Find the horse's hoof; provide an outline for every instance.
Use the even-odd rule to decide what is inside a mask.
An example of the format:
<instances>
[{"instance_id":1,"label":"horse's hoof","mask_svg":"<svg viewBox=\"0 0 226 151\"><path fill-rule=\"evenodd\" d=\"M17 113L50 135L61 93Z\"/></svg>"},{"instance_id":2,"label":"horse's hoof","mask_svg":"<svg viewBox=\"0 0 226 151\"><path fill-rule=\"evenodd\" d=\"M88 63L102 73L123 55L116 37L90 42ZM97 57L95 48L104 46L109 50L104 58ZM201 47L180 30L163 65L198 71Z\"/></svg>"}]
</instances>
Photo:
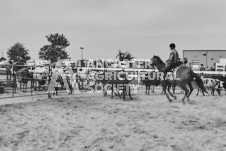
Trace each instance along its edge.
<instances>
[{"instance_id":1,"label":"horse's hoof","mask_svg":"<svg viewBox=\"0 0 226 151\"><path fill-rule=\"evenodd\" d=\"M188 97L187 102L190 102L190 99Z\"/></svg>"},{"instance_id":2,"label":"horse's hoof","mask_svg":"<svg viewBox=\"0 0 226 151\"><path fill-rule=\"evenodd\" d=\"M173 102L172 99L169 99L169 102Z\"/></svg>"},{"instance_id":3,"label":"horse's hoof","mask_svg":"<svg viewBox=\"0 0 226 151\"><path fill-rule=\"evenodd\" d=\"M177 98L175 95L174 97L175 101Z\"/></svg>"},{"instance_id":4,"label":"horse's hoof","mask_svg":"<svg viewBox=\"0 0 226 151\"><path fill-rule=\"evenodd\" d=\"M183 105L185 105L185 102L183 98L182 101Z\"/></svg>"}]
</instances>

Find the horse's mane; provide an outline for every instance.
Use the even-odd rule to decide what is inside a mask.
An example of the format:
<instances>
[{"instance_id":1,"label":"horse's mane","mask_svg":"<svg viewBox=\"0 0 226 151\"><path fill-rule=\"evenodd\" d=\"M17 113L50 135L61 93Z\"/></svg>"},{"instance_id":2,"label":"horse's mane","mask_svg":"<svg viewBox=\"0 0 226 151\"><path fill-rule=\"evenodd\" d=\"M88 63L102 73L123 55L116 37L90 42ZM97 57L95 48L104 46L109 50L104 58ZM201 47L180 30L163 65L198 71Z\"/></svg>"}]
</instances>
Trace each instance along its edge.
<instances>
[{"instance_id":1,"label":"horse's mane","mask_svg":"<svg viewBox=\"0 0 226 151\"><path fill-rule=\"evenodd\" d=\"M160 62L158 63L165 64L161 59L159 56L155 56L155 54L153 58L155 58Z\"/></svg>"}]
</instances>

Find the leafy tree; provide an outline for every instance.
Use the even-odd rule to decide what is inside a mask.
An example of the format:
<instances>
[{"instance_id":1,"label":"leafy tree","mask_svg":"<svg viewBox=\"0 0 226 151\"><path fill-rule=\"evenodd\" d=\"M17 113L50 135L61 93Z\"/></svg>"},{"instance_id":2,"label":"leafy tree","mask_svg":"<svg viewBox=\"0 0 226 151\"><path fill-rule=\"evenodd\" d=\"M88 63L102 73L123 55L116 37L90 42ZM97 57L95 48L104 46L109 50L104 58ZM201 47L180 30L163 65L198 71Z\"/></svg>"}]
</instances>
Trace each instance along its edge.
<instances>
[{"instance_id":1,"label":"leafy tree","mask_svg":"<svg viewBox=\"0 0 226 151\"><path fill-rule=\"evenodd\" d=\"M134 58L131 53L127 51L124 53L120 50L118 50L118 54L116 56L117 59L118 57L119 61L128 60L129 61L133 59Z\"/></svg>"},{"instance_id":2,"label":"leafy tree","mask_svg":"<svg viewBox=\"0 0 226 151\"><path fill-rule=\"evenodd\" d=\"M8 59L5 59L7 58L2 57L0 58L0 62Z\"/></svg>"},{"instance_id":3,"label":"leafy tree","mask_svg":"<svg viewBox=\"0 0 226 151\"><path fill-rule=\"evenodd\" d=\"M24 47L23 44L19 43L17 43L14 45L10 48L9 48L7 53L9 60L13 60L15 62L19 62L17 63L23 65L27 62L26 61L30 59L30 56L28 52L29 50Z\"/></svg>"},{"instance_id":4,"label":"leafy tree","mask_svg":"<svg viewBox=\"0 0 226 151\"><path fill-rule=\"evenodd\" d=\"M46 45L41 48L39 52L39 58L47 60L50 60L52 62L56 62L58 58L59 59L67 59L69 57L66 51L65 50L70 44L63 34L61 35L57 33L53 34L51 34L46 36L48 42L52 44L49 45Z\"/></svg>"}]
</instances>

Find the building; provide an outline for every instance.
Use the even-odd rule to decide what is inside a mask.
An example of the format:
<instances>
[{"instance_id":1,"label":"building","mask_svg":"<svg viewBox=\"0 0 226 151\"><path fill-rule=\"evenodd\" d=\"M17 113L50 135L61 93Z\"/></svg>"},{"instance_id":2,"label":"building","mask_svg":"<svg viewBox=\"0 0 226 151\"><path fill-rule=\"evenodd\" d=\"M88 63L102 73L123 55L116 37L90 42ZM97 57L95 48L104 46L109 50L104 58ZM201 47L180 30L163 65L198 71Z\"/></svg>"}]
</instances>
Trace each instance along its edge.
<instances>
[{"instance_id":1,"label":"building","mask_svg":"<svg viewBox=\"0 0 226 151\"><path fill-rule=\"evenodd\" d=\"M219 63L216 63L216 71L226 71L226 58L220 58Z\"/></svg>"},{"instance_id":2,"label":"building","mask_svg":"<svg viewBox=\"0 0 226 151\"><path fill-rule=\"evenodd\" d=\"M46 66L50 65L50 61L48 60L35 60L31 59L27 61L26 60L26 65L31 66L43 66L41 65Z\"/></svg>"},{"instance_id":3,"label":"building","mask_svg":"<svg viewBox=\"0 0 226 151\"><path fill-rule=\"evenodd\" d=\"M209 68L211 67L215 67L215 64L222 58L226 58L226 50L183 50L183 58L187 58L188 62L188 66L191 67L194 65L197 65L203 64L205 68L206 67L208 66Z\"/></svg>"}]
</instances>

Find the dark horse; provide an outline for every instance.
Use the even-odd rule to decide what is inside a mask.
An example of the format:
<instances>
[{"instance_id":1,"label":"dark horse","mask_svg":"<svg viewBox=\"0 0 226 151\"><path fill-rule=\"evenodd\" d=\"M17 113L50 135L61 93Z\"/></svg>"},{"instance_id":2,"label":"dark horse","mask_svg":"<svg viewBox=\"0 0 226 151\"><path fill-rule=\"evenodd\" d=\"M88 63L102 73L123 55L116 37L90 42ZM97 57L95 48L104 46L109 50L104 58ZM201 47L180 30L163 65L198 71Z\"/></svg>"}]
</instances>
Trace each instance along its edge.
<instances>
[{"instance_id":1,"label":"dark horse","mask_svg":"<svg viewBox=\"0 0 226 151\"><path fill-rule=\"evenodd\" d=\"M106 97L107 93L106 89L108 88L104 89L107 83L109 83L109 81L105 76L105 71L97 71L88 77L90 78L90 79L95 81L95 84L92 86L90 87L94 88L92 89L96 91L98 90L98 86L101 84L102 84L102 88L104 96ZM121 98L121 96L118 90L118 93L114 92L115 95L120 97L118 98ZM99 76L97 75L104 77L99 79L98 78L94 78L97 76ZM108 87L112 89L113 88L114 90L114 87Z\"/></svg>"},{"instance_id":2,"label":"dark horse","mask_svg":"<svg viewBox=\"0 0 226 151\"><path fill-rule=\"evenodd\" d=\"M23 68L17 71L17 77L20 84L20 90L22 89L23 92L27 91L27 87L28 81L31 81L31 88L33 84L33 74L30 72L29 71L27 68Z\"/></svg>"},{"instance_id":3,"label":"dark horse","mask_svg":"<svg viewBox=\"0 0 226 151\"><path fill-rule=\"evenodd\" d=\"M114 73L111 77L110 75L110 79L108 79L105 86L112 88L110 89L112 89L111 98L113 98L114 88L116 87L117 90L122 89L123 99L125 102L125 97L126 93L127 93L132 101L133 97L132 99L131 94L129 83L132 81L128 78L128 74L126 72L122 72L114 71ZM107 93L106 92L106 87L105 88L105 97ZM119 96L120 98L120 95Z\"/></svg>"},{"instance_id":4,"label":"dark horse","mask_svg":"<svg viewBox=\"0 0 226 151\"><path fill-rule=\"evenodd\" d=\"M154 86L157 86L161 84L159 79L153 78L157 73L153 71L151 72L147 72L147 74L145 74L145 77L141 79L142 84L144 84L146 89L145 92L146 95L149 95L150 93L150 88L152 84L153 88L152 92L154 92Z\"/></svg>"},{"instance_id":5,"label":"dark horse","mask_svg":"<svg viewBox=\"0 0 226 151\"><path fill-rule=\"evenodd\" d=\"M192 84L191 83L195 77L195 80L199 88L204 92L208 93L204 87L203 82L199 76L193 72L190 68L183 66L179 66L173 74L176 76L176 79L169 78L165 79L161 79L163 80L163 85L162 83L164 94L165 92L167 99L168 97L169 102L173 102L172 101L166 91L167 85L168 87L168 91L171 97L175 98L176 100L176 96L175 96L170 92L170 88L172 84L176 82L184 91L185 93L183 98L182 99L183 104L185 104L185 97L189 103L189 98L193 90ZM165 68L165 63L157 56L153 56L152 60L151 58L152 64L151 62L152 66L156 66L160 73L161 71L162 73L164 66ZM190 90L189 91L186 87L186 85L188 85ZM167 75L166 77L168 77Z\"/></svg>"}]
</instances>

